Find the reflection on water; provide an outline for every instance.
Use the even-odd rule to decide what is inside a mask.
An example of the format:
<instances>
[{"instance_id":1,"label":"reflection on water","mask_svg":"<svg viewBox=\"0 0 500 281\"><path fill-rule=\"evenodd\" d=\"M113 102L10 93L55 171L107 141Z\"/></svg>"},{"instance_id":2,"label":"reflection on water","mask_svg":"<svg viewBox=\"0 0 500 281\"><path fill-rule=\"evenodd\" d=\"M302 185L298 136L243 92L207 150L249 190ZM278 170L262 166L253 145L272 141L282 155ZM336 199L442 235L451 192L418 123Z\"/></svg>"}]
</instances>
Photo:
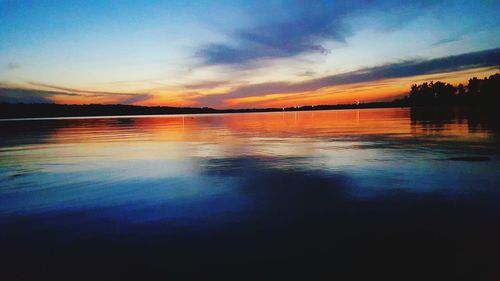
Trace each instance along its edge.
<instances>
[{"instance_id":1,"label":"reflection on water","mask_svg":"<svg viewBox=\"0 0 500 281\"><path fill-rule=\"evenodd\" d=\"M371 109L275 113L61 119L0 122L0 224L2 257L11 268L28 267L28 274L47 274L67 270L79 270L82 263L101 273L117 274L189 272L220 272L249 270L282 273L292 267L299 271L324 273L326 266L336 268L337 273L347 273L354 265L367 266L380 272L390 271L381 264L388 262L395 265L390 272L414 270L417 260L423 260L429 271L448 276L478 276L486 278L499 274L500 229L498 225L500 192L498 127L488 118L460 110L440 111L397 109Z\"/></svg>"}]
</instances>

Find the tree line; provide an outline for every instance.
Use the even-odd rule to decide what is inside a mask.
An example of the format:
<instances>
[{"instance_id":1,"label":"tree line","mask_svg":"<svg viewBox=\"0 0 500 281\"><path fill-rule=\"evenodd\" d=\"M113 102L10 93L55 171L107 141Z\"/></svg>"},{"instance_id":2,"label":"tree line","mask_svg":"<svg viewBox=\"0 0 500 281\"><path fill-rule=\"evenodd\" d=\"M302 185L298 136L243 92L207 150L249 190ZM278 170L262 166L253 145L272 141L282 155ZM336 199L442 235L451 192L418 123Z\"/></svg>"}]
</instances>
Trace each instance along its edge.
<instances>
[{"instance_id":1,"label":"tree line","mask_svg":"<svg viewBox=\"0 0 500 281\"><path fill-rule=\"evenodd\" d=\"M439 81L435 82L425 82L421 84L412 84L409 95L402 99L394 101L403 105L412 106L447 105L485 105L489 106L500 105L500 72L480 80L476 77L471 78L466 85L462 84L455 86L449 83Z\"/></svg>"}]
</instances>

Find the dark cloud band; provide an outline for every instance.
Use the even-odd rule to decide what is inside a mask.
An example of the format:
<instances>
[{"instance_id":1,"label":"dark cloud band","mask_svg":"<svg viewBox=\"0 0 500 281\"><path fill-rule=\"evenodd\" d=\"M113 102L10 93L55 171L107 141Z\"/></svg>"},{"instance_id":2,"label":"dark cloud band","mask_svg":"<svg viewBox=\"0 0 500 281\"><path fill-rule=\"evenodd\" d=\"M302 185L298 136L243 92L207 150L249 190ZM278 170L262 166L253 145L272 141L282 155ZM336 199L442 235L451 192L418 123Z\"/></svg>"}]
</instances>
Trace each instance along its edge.
<instances>
[{"instance_id":1,"label":"dark cloud band","mask_svg":"<svg viewBox=\"0 0 500 281\"><path fill-rule=\"evenodd\" d=\"M53 103L53 96L69 96L86 98L105 97L112 97L117 99L116 103L125 104L131 104L147 100L153 98L153 95L145 93L119 93L105 92L81 90L62 87L52 85L33 82L30 82L31 85L38 86L61 91L13 88L7 87L0 87L0 102L15 103Z\"/></svg>"},{"instance_id":2,"label":"dark cloud band","mask_svg":"<svg viewBox=\"0 0 500 281\"><path fill-rule=\"evenodd\" d=\"M438 1L420 0L402 4L398 1L386 0L376 0L371 1L355 0L351 1L312 1L305 3L297 3L267 8L276 10L278 14L288 14L288 20L264 23L260 23L250 27L236 31L229 35L232 43L215 43L202 46L197 52L197 56L201 58L205 65L236 65L243 66L264 59L291 57L304 53L319 53L326 54L330 52L320 44L321 40L331 40L339 42L344 42L346 38L354 33L346 22L351 17L359 13L364 14L375 12L384 12L391 11L389 19L386 24L393 28L399 26L415 18L411 13L423 5L428 6ZM259 14L263 11L254 11L255 14ZM265 13L274 13L266 10Z\"/></svg>"}]
</instances>

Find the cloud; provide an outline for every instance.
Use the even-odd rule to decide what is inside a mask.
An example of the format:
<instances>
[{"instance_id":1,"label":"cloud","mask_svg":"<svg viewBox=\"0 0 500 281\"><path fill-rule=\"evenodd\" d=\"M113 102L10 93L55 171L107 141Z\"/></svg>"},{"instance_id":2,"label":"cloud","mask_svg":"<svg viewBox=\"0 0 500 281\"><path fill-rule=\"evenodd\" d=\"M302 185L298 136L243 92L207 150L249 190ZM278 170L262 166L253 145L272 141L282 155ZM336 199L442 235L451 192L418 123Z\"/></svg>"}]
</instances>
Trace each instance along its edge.
<instances>
[{"instance_id":1,"label":"cloud","mask_svg":"<svg viewBox=\"0 0 500 281\"><path fill-rule=\"evenodd\" d=\"M320 43L325 40L331 40L339 42L345 42L346 38L354 33L345 20L354 15L375 12L391 12L385 24L395 28L416 17L415 15L411 16L402 11L412 11L424 4L429 5L430 1L416 1L412 3L403 5L395 1L360 1L312 1L305 4L300 2L276 7L266 7L270 11L252 11L256 14L267 13L273 14L272 10L276 10L277 15L285 14L287 19L275 22L265 23L258 23L250 27L230 33L231 43L214 43L203 46L197 51L196 55L201 58L206 65L245 65L263 59L292 57L304 53L316 53L327 54L331 52Z\"/></svg>"},{"instance_id":2,"label":"cloud","mask_svg":"<svg viewBox=\"0 0 500 281\"><path fill-rule=\"evenodd\" d=\"M298 83L280 82L265 83L249 85L236 88L227 93L215 95L204 96L197 98L197 102L210 106L221 105L227 99L266 95L266 94L287 93L296 93L316 90L322 88L332 86L374 81L384 79L408 77L420 75L455 71L479 67L500 66L500 48L488 50L427 60L410 60L373 67L360 69L356 71L313 79Z\"/></svg>"},{"instance_id":3,"label":"cloud","mask_svg":"<svg viewBox=\"0 0 500 281\"><path fill-rule=\"evenodd\" d=\"M7 103L53 103L50 97L53 93L52 92L32 90L27 89L9 88L0 88L0 102Z\"/></svg>"},{"instance_id":4,"label":"cloud","mask_svg":"<svg viewBox=\"0 0 500 281\"><path fill-rule=\"evenodd\" d=\"M305 72L298 73L297 76L302 77L311 77L317 74L316 73L315 71L303 71Z\"/></svg>"},{"instance_id":5,"label":"cloud","mask_svg":"<svg viewBox=\"0 0 500 281\"><path fill-rule=\"evenodd\" d=\"M344 37L340 31L340 26L333 22L329 23L323 18L320 17L315 19L306 19L273 25L260 27L258 31L251 30L238 32L235 36L239 46L231 46L223 44L209 44L199 51L197 55L201 56L206 64L231 64L246 63L257 59L266 58L271 58L290 57L305 52L313 52L327 54L329 51L319 44L314 44L313 37L319 36L321 32L320 26L328 26L329 31L327 35L334 38L339 41L343 41Z\"/></svg>"},{"instance_id":6,"label":"cloud","mask_svg":"<svg viewBox=\"0 0 500 281\"><path fill-rule=\"evenodd\" d=\"M438 46L454 42L460 41L463 37L462 35L457 35L459 36L450 37L439 40L433 44L431 45L434 46Z\"/></svg>"},{"instance_id":7,"label":"cloud","mask_svg":"<svg viewBox=\"0 0 500 281\"><path fill-rule=\"evenodd\" d=\"M332 9L304 9L296 18L277 23L264 24L234 32L231 36L235 43L234 45L224 44L209 44L203 47L198 51L197 55L203 58L205 64L236 64L247 63L257 59L270 58L290 57L305 52L313 52L326 54L328 51L321 44L314 43L317 38L330 38L334 40L341 41L345 40L345 32L344 27L341 22L343 16L348 10L340 5Z\"/></svg>"},{"instance_id":8,"label":"cloud","mask_svg":"<svg viewBox=\"0 0 500 281\"><path fill-rule=\"evenodd\" d=\"M150 94L121 94L124 96L128 96L128 98L126 98L120 101L119 103L124 104L132 104L142 102L150 99L154 97L154 95Z\"/></svg>"},{"instance_id":9,"label":"cloud","mask_svg":"<svg viewBox=\"0 0 500 281\"><path fill-rule=\"evenodd\" d=\"M184 88L192 90L206 89L211 88L228 85L226 84L230 83L230 82L226 80L222 80L218 81L203 81L201 82L184 85L183 86Z\"/></svg>"},{"instance_id":10,"label":"cloud","mask_svg":"<svg viewBox=\"0 0 500 281\"><path fill-rule=\"evenodd\" d=\"M19 64L14 62L10 62L4 65L5 66L0 66L0 72L6 72L14 70L19 68L22 66Z\"/></svg>"},{"instance_id":11,"label":"cloud","mask_svg":"<svg viewBox=\"0 0 500 281\"><path fill-rule=\"evenodd\" d=\"M96 91L92 90L84 90L72 88L65 87L54 85L36 82L31 81L27 83L34 86L41 87L56 90L64 91L65 92L85 94L91 94L91 96L97 96L118 95L125 95L127 96L132 95L136 95L134 94L123 93L113 92Z\"/></svg>"},{"instance_id":12,"label":"cloud","mask_svg":"<svg viewBox=\"0 0 500 281\"><path fill-rule=\"evenodd\" d=\"M17 63L13 62L9 62L6 66L6 70L9 71L17 69L21 67L21 65Z\"/></svg>"},{"instance_id":13,"label":"cloud","mask_svg":"<svg viewBox=\"0 0 500 281\"><path fill-rule=\"evenodd\" d=\"M53 103L56 96L62 96L81 97L86 102L92 102L92 98L105 97L111 97L115 99L118 104L131 104L144 101L155 97L151 94L145 93L126 93L106 92L98 91L82 90L35 82L29 82L28 84L39 87L47 88L51 90L26 89L11 87L5 87L5 85L0 85L0 102L17 103Z\"/></svg>"},{"instance_id":14,"label":"cloud","mask_svg":"<svg viewBox=\"0 0 500 281\"><path fill-rule=\"evenodd\" d=\"M111 96L117 98L117 102L123 104L131 104L144 101L155 97L151 94L145 93L128 93L108 92L88 90L84 90L64 87L53 85L35 82L29 82L29 84L36 86L57 90L65 91L65 93L69 92L76 93L83 97L107 97Z\"/></svg>"}]
</instances>

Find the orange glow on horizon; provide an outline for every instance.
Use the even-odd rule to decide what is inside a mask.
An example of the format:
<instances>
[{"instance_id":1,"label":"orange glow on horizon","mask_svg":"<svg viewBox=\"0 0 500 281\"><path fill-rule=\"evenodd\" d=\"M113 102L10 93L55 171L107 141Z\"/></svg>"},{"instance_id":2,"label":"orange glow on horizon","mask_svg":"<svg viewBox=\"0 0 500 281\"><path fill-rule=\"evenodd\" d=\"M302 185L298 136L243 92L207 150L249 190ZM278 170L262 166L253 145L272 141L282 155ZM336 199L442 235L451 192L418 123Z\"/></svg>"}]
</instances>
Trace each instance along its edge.
<instances>
[{"instance_id":1,"label":"orange glow on horizon","mask_svg":"<svg viewBox=\"0 0 500 281\"><path fill-rule=\"evenodd\" d=\"M202 107L207 106L217 108L265 108L272 107L276 108L313 105L351 104L358 102L388 101L407 95L412 84L434 81L441 81L457 85L461 83L466 84L468 80L473 77L483 78L496 73L497 68L479 68L453 72L431 74L400 78L388 79L320 88L312 91L288 93L284 92L269 93L260 95L237 98L225 97L225 93L218 93L222 101L220 105L203 104L196 99L215 94L211 90L195 93L191 92L187 93L180 89L176 91L156 91L151 93L151 98L133 103L133 105L152 106L195 107ZM119 104L134 94L100 95L69 95L61 93L60 95L56 94L50 97L55 103L64 104Z\"/></svg>"}]
</instances>

